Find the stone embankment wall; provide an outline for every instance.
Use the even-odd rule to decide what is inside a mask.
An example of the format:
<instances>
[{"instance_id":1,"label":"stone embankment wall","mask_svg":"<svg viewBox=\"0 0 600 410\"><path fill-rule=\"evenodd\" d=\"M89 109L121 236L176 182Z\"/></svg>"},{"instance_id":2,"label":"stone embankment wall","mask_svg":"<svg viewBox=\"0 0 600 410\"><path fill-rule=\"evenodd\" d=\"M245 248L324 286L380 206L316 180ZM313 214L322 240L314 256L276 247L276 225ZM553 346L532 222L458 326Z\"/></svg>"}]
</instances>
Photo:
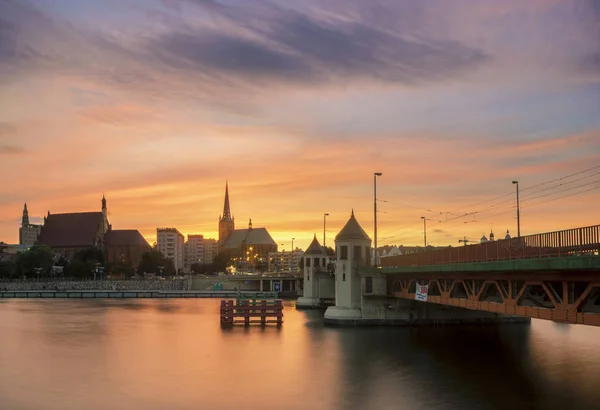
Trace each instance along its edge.
<instances>
[{"instance_id":1,"label":"stone embankment wall","mask_svg":"<svg viewBox=\"0 0 600 410\"><path fill-rule=\"evenodd\" d=\"M46 281L0 282L0 291L6 290L9 291L24 291L31 290L35 291L42 290L57 290L61 291L72 290L148 290L188 290L188 279L178 279L176 280L123 280L115 281L109 280L87 281Z\"/></svg>"}]
</instances>

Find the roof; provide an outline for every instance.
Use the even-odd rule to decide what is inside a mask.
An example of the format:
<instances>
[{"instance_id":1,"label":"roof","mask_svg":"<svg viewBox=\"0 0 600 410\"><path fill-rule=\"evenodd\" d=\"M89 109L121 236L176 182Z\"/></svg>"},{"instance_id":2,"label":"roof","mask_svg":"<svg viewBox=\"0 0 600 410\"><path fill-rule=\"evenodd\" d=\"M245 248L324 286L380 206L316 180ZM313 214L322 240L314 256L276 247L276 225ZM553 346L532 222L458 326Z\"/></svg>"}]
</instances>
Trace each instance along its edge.
<instances>
[{"instance_id":1,"label":"roof","mask_svg":"<svg viewBox=\"0 0 600 410\"><path fill-rule=\"evenodd\" d=\"M111 230L105 233L105 241L107 246L142 246L151 247L138 230Z\"/></svg>"},{"instance_id":2,"label":"roof","mask_svg":"<svg viewBox=\"0 0 600 410\"><path fill-rule=\"evenodd\" d=\"M103 216L102 212L86 212L82 213L49 214L38 238L37 243L46 245L52 247L88 247L95 246L98 235L102 228L102 224Z\"/></svg>"},{"instance_id":3,"label":"roof","mask_svg":"<svg viewBox=\"0 0 600 410\"><path fill-rule=\"evenodd\" d=\"M325 255L327 254L325 250L320 244L315 233L315 236L313 240L309 246L304 253L306 255Z\"/></svg>"},{"instance_id":4,"label":"roof","mask_svg":"<svg viewBox=\"0 0 600 410\"><path fill-rule=\"evenodd\" d=\"M367 234L357 221L354 215L353 210L351 216L346 224L338 234L335 239L335 241L348 240L363 240L372 241Z\"/></svg>"},{"instance_id":5,"label":"roof","mask_svg":"<svg viewBox=\"0 0 600 410\"><path fill-rule=\"evenodd\" d=\"M254 228L252 229L237 229L231 232L223 247L225 249L239 249L244 241L249 245L251 244L258 245L277 245L268 232L266 228Z\"/></svg>"}]
</instances>

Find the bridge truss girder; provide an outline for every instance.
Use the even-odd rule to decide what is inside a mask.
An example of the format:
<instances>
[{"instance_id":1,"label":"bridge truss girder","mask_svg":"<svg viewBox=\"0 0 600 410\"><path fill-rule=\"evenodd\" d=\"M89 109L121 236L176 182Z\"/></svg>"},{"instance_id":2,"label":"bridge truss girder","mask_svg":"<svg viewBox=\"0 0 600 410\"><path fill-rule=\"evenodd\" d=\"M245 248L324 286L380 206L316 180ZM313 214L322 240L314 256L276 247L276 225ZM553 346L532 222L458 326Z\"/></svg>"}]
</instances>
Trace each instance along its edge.
<instances>
[{"instance_id":1,"label":"bridge truss girder","mask_svg":"<svg viewBox=\"0 0 600 410\"><path fill-rule=\"evenodd\" d=\"M469 275L459 275L431 277L403 277L404 275L388 275L388 288L392 297L415 300L416 284L429 285L428 302L426 302L509 315L523 316L565 323L600 326L600 272L567 277L560 275L549 275L528 279L511 275L489 275L473 277Z\"/></svg>"}]
</instances>

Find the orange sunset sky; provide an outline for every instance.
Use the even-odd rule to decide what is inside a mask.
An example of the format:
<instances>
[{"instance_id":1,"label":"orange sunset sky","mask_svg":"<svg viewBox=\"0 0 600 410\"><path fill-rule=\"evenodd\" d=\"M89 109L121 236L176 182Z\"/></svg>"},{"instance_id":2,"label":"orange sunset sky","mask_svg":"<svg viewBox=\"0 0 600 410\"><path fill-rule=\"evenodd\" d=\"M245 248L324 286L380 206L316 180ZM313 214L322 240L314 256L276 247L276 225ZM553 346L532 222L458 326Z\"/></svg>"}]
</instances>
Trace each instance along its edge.
<instances>
[{"instance_id":1,"label":"orange sunset sky","mask_svg":"<svg viewBox=\"0 0 600 410\"><path fill-rule=\"evenodd\" d=\"M422 216L427 216L429 245L456 245L463 236L476 241L493 226L496 236L517 232L513 179L520 180L522 234L598 224L600 220L600 4L594 0L526 1L474 1L242 0L2 0L0 12L0 241L16 244L23 203L27 202L34 224L47 213L99 211L102 194L106 194L110 221L115 229L138 228L151 244L155 241L156 227L177 227L183 234L198 233L215 238L227 179L237 228L246 226L250 217L255 226L266 226L278 244L306 247L315 232L322 239L324 213L328 212L328 245L354 209L358 220L371 236L373 229L373 172L384 173L378 180L379 216L379 244L422 245Z\"/></svg>"}]
</instances>

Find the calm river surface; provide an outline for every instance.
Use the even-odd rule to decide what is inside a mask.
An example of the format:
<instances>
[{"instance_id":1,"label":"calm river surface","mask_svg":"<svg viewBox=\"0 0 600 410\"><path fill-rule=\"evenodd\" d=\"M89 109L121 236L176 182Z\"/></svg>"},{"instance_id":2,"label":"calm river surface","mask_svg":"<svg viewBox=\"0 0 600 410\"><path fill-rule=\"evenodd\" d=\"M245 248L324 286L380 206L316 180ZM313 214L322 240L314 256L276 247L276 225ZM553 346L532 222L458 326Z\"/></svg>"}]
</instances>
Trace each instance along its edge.
<instances>
[{"instance_id":1,"label":"calm river surface","mask_svg":"<svg viewBox=\"0 0 600 410\"><path fill-rule=\"evenodd\" d=\"M218 315L219 299L184 300L0 300L0 409L7 410L191 409L287 409L291 410L346 409L587 409L600 408L600 329L535 321L530 324L474 327L411 328L363 328L341 329L323 327L321 312L296 311L293 302L286 304L284 327L220 329Z\"/></svg>"}]
</instances>

